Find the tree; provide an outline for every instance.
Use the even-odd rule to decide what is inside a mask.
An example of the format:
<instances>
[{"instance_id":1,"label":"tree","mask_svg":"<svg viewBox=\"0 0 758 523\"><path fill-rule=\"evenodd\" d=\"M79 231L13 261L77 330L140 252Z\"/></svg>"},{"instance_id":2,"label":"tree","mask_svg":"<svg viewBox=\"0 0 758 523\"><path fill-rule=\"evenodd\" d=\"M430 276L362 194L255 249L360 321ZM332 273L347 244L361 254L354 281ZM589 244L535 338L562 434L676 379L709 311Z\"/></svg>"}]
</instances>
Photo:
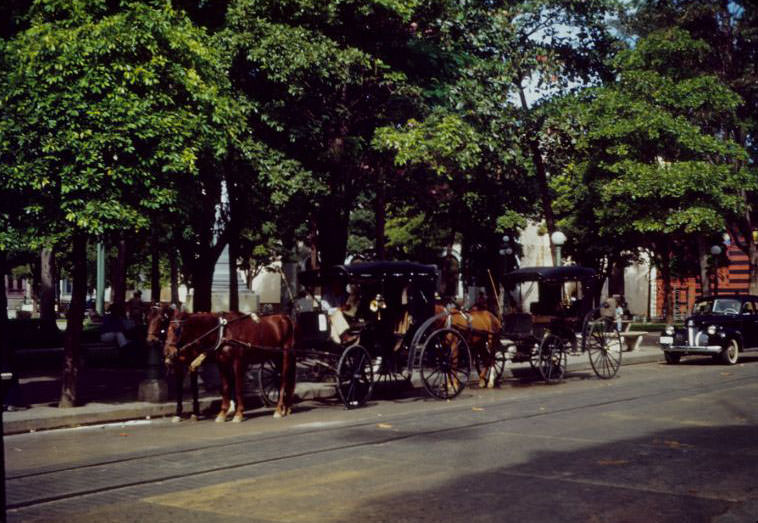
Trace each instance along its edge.
<instances>
[{"instance_id":1,"label":"tree","mask_svg":"<svg viewBox=\"0 0 758 523\"><path fill-rule=\"evenodd\" d=\"M717 0L641 0L636 2L623 26L633 35L646 35L663 29L678 28L689 33L693 38L708 43L702 59L694 65L701 74L715 76L742 98L734 111L734 117L716 125L715 131L724 133L747 151L750 160L735 157L735 168L745 167L753 172L752 177L756 177L755 166L758 159L758 117L758 40L755 35L758 24L758 9L754 2ZM737 244L748 256L750 268L750 293L758 293L758 245L751 240L753 232L758 226L756 211L758 204L758 195L751 187L745 187L742 196L743 202L741 215L736 216L732 214L727 217L727 226Z\"/></svg>"},{"instance_id":2,"label":"tree","mask_svg":"<svg viewBox=\"0 0 758 523\"><path fill-rule=\"evenodd\" d=\"M633 49L620 53L614 62L618 72L618 81L605 87L589 90L580 96L574 112L578 122L577 162L569 167L555 183L562 184L562 209L574 211L569 215L572 222L598 231L600 238L623 238L622 246L650 248L659 256L665 287L670 290L670 261L674 254L672 247L690 238L722 231L726 221L744 213L743 191L755 189L756 180L744 166L746 152L722 131L733 118L741 99L715 76L700 74L698 65L708 51L707 43L692 38L683 30L673 29L656 32L638 41ZM589 226L581 221L589 217Z\"/></svg>"},{"instance_id":3,"label":"tree","mask_svg":"<svg viewBox=\"0 0 758 523\"><path fill-rule=\"evenodd\" d=\"M391 1L361 2L354 1L314 4L298 0L283 2L236 2L229 11L227 30L237 49L234 74L235 84L256 106L250 122L255 133L267 146L299 164L309 173L313 185L325 189L312 201L311 216L321 263L328 265L343 262L346 255L351 212L369 195L375 201L392 199L385 193L392 190L393 168L390 160L372 150L370 145L375 128L404 121L418 114L425 102L436 96L434 89L454 72L454 64L434 42L435 36L422 36L425 22L438 15L443 6ZM378 225L383 222L384 205L375 204ZM381 249L383 231L376 230L377 244Z\"/></svg>"},{"instance_id":4,"label":"tree","mask_svg":"<svg viewBox=\"0 0 758 523\"><path fill-rule=\"evenodd\" d=\"M237 109L224 90L225 75L217 52L209 43L208 36L162 2L125 2L116 6L94 0L76 0L64 4L49 0L39 0L32 6L30 27L10 40L4 49L0 115L0 178L3 187L19 196L22 212L11 218L23 245L43 244L53 246L65 241L73 244L74 290L68 317L61 407L76 404L76 380L86 285L86 244L89 239L121 230L148 228L151 210L171 206L176 198L174 181L197 173L199 157L221 155L236 129Z\"/></svg>"}]
</instances>

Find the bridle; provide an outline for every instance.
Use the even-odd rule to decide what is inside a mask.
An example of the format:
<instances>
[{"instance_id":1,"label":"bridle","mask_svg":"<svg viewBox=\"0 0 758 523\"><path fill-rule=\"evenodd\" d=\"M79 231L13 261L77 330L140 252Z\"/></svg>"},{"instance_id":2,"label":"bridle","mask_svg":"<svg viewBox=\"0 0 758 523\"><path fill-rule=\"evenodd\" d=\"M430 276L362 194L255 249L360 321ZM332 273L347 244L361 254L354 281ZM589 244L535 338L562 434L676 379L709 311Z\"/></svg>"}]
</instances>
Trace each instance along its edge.
<instances>
[{"instance_id":1,"label":"bridle","mask_svg":"<svg viewBox=\"0 0 758 523\"><path fill-rule=\"evenodd\" d=\"M157 332L153 330L148 330L146 337L149 343L160 343L162 346L166 340L168 324L170 323L170 316L165 312L161 312L159 319L155 322L151 319L148 325L153 325L153 323L157 323L158 327Z\"/></svg>"}]
</instances>

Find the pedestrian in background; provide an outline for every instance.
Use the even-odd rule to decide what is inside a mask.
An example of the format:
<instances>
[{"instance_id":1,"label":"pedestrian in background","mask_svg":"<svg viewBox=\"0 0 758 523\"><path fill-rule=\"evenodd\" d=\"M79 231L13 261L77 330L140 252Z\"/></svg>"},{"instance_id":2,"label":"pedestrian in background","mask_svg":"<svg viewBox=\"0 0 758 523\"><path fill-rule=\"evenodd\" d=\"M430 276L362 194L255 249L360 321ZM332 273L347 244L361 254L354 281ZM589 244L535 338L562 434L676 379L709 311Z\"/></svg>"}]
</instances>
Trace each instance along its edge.
<instances>
[{"instance_id":1,"label":"pedestrian in background","mask_svg":"<svg viewBox=\"0 0 758 523\"><path fill-rule=\"evenodd\" d=\"M104 317L100 329L100 338L103 343L116 343L120 349L128 345L129 341L126 335L126 330L125 319L122 305L118 303L114 303L109 307L108 312Z\"/></svg>"},{"instance_id":2,"label":"pedestrian in background","mask_svg":"<svg viewBox=\"0 0 758 523\"><path fill-rule=\"evenodd\" d=\"M615 317L617 329L620 333L622 330L622 322L624 311L622 304L624 298L620 298L616 302Z\"/></svg>"}]
</instances>

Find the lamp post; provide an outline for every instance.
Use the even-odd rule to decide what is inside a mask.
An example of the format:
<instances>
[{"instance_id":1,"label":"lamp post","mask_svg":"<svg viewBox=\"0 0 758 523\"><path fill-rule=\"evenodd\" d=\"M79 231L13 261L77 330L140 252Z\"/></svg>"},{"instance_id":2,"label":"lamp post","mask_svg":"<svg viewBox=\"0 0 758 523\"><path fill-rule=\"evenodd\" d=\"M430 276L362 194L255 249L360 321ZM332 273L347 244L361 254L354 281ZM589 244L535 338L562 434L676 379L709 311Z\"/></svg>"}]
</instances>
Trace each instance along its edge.
<instances>
[{"instance_id":1,"label":"lamp post","mask_svg":"<svg viewBox=\"0 0 758 523\"><path fill-rule=\"evenodd\" d=\"M714 283L713 292L714 296L718 296L718 269L717 260L718 256L722 253L722 248L718 245L713 245L710 250L711 254L713 257L713 267Z\"/></svg>"},{"instance_id":2,"label":"lamp post","mask_svg":"<svg viewBox=\"0 0 758 523\"><path fill-rule=\"evenodd\" d=\"M555 266L558 267L562 265L561 254L561 247L565 244L567 237L563 232L559 231L554 231L551 236L551 241L555 248Z\"/></svg>"}]
</instances>

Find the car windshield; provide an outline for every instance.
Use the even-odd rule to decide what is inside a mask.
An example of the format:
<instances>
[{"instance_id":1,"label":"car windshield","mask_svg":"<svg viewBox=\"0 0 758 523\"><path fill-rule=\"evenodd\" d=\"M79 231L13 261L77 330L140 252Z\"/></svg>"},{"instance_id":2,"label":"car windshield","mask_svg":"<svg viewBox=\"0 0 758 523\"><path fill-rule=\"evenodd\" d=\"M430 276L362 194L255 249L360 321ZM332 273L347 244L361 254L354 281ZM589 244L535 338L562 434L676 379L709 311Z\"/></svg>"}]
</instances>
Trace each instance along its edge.
<instances>
[{"instance_id":1,"label":"car windshield","mask_svg":"<svg viewBox=\"0 0 758 523\"><path fill-rule=\"evenodd\" d=\"M714 314L738 314L740 311L741 303L735 299L725 299L712 299L696 302L693 308L693 315Z\"/></svg>"}]
</instances>

